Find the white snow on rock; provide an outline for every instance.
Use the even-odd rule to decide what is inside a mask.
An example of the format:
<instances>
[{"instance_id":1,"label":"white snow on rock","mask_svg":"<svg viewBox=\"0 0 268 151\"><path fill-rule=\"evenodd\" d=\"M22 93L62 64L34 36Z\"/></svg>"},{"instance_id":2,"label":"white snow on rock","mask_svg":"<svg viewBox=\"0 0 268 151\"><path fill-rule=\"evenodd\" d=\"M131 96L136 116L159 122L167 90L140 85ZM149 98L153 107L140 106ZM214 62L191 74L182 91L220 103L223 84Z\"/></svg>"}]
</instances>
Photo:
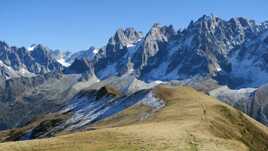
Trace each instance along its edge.
<instances>
[{"instance_id":1,"label":"white snow on rock","mask_svg":"<svg viewBox=\"0 0 268 151\"><path fill-rule=\"evenodd\" d=\"M70 66L71 64L67 62L66 61L63 57L61 57L56 61L58 62L62 65L66 67Z\"/></svg>"},{"instance_id":2,"label":"white snow on rock","mask_svg":"<svg viewBox=\"0 0 268 151\"><path fill-rule=\"evenodd\" d=\"M126 45L127 48L134 47L135 45L131 43Z\"/></svg>"},{"instance_id":3,"label":"white snow on rock","mask_svg":"<svg viewBox=\"0 0 268 151\"><path fill-rule=\"evenodd\" d=\"M20 69L16 70L12 68L13 67L7 65L0 60L0 68L2 73L5 78L5 79L9 79L18 77L22 76L27 77L31 77L35 75L36 74L32 73L25 68L26 67L21 67Z\"/></svg>"},{"instance_id":4,"label":"white snow on rock","mask_svg":"<svg viewBox=\"0 0 268 151\"><path fill-rule=\"evenodd\" d=\"M220 65L216 64L215 67L216 65L216 71L218 72L222 71L222 67L221 69Z\"/></svg>"},{"instance_id":5,"label":"white snow on rock","mask_svg":"<svg viewBox=\"0 0 268 151\"><path fill-rule=\"evenodd\" d=\"M93 51L94 54L97 54L99 51L99 49L95 48Z\"/></svg>"},{"instance_id":6,"label":"white snow on rock","mask_svg":"<svg viewBox=\"0 0 268 151\"><path fill-rule=\"evenodd\" d=\"M87 97L80 97L82 98L77 97L72 100L69 105L61 111L62 113L70 111L74 113L70 119L66 121L63 125L60 125L60 127L65 127L67 131L68 130L72 130L75 129L80 128L88 124L95 123L93 122L99 121L117 114L118 113L128 108L133 106L142 104L152 108L154 112L155 111L165 106L165 102L155 97L154 96L152 92L148 90L143 90L125 97L119 97L105 96L98 100L95 100L95 97L91 96Z\"/></svg>"},{"instance_id":7,"label":"white snow on rock","mask_svg":"<svg viewBox=\"0 0 268 151\"><path fill-rule=\"evenodd\" d=\"M35 49L36 45L34 44L27 48L28 51L33 51Z\"/></svg>"},{"instance_id":8,"label":"white snow on rock","mask_svg":"<svg viewBox=\"0 0 268 151\"><path fill-rule=\"evenodd\" d=\"M96 54L100 51L99 50L98 48L91 48L87 51L90 51L88 53L88 57L87 57L89 61L91 61L95 58Z\"/></svg>"}]
</instances>

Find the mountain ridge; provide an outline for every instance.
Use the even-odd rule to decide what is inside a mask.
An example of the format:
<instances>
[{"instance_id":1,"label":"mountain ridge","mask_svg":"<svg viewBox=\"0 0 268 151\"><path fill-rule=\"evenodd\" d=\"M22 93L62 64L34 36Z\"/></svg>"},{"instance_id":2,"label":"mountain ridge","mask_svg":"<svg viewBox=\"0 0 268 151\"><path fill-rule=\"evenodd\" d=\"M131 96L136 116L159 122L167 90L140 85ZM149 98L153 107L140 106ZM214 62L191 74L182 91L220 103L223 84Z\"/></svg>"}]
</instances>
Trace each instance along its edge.
<instances>
[{"instance_id":1,"label":"mountain ridge","mask_svg":"<svg viewBox=\"0 0 268 151\"><path fill-rule=\"evenodd\" d=\"M191 22L185 29L175 30L172 25L166 26L162 26L159 24L154 24L148 32L144 35L133 28L119 28L104 47L98 48L91 47L90 49L77 52L72 54L55 52L39 44L33 46L30 52L23 48L17 50L14 48L15 51L22 50L21 54L26 57L31 58L35 58L37 64L31 63L31 65L26 64L26 68L31 73L38 74L53 71L60 71L69 66L76 59L86 59L90 61L98 78L103 79L113 76L120 76L126 73L130 70L136 73L137 77L147 82L157 80L167 81L172 80L183 80L198 76L208 76L222 83L234 88L245 87L257 87L268 81L268 79L254 83L252 77L246 77L245 74L251 74L246 70L249 59L244 57L243 61L241 57L243 53L253 52L249 54L255 56L255 60L262 60L257 62L253 60L255 64L254 70L262 75L267 75L267 70L260 64L265 64L265 54L267 39L268 21L258 24L254 21L241 17L232 18L227 21L213 15L204 15L197 20ZM11 67L18 70L21 61L15 59L12 63ZM244 61L245 67L245 73L237 72L241 69L238 67ZM254 50L260 44L264 45L258 50L261 55L257 56ZM2 58L3 63L9 66L10 59ZM8 49L8 45L2 42L2 50ZM2 75L7 74L8 69L5 68ZM241 49L241 48L248 49L242 53ZM34 48L42 48L40 52ZM62 64L63 68L57 64ZM9 71L12 76L13 71Z\"/></svg>"}]
</instances>

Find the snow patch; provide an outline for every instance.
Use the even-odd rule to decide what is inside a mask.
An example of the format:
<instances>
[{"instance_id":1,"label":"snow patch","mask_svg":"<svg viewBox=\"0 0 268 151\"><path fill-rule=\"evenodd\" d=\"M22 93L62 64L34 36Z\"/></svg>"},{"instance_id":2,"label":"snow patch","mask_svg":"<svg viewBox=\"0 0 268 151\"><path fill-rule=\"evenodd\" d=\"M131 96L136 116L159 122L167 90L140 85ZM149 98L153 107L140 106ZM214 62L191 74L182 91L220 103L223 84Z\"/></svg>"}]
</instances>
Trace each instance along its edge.
<instances>
[{"instance_id":1,"label":"snow patch","mask_svg":"<svg viewBox=\"0 0 268 151\"><path fill-rule=\"evenodd\" d=\"M35 49L36 45L34 44L27 48L28 51L33 51Z\"/></svg>"},{"instance_id":2,"label":"snow patch","mask_svg":"<svg viewBox=\"0 0 268 151\"><path fill-rule=\"evenodd\" d=\"M95 54L97 54L99 51L99 49L95 48L92 52Z\"/></svg>"},{"instance_id":3,"label":"snow patch","mask_svg":"<svg viewBox=\"0 0 268 151\"><path fill-rule=\"evenodd\" d=\"M222 69L217 63L216 65L216 71L218 72L222 71Z\"/></svg>"},{"instance_id":4,"label":"snow patch","mask_svg":"<svg viewBox=\"0 0 268 151\"><path fill-rule=\"evenodd\" d=\"M62 65L66 67L70 66L71 64L67 62L66 61L63 57L59 57L61 58L57 59L57 63L58 62Z\"/></svg>"},{"instance_id":5,"label":"snow patch","mask_svg":"<svg viewBox=\"0 0 268 151\"><path fill-rule=\"evenodd\" d=\"M130 43L125 46L128 48L136 46L135 45L131 43Z\"/></svg>"}]
</instances>

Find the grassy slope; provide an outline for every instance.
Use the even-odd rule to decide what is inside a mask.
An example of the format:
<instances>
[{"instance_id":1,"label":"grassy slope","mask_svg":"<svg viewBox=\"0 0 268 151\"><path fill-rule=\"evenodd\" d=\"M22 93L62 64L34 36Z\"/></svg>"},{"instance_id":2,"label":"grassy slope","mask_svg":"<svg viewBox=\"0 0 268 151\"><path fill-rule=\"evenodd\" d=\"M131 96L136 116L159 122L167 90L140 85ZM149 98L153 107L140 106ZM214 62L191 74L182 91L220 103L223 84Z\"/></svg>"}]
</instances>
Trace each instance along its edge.
<instances>
[{"instance_id":1,"label":"grassy slope","mask_svg":"<svg viewBox=\"0 0 268 151\"><path fill-rule=\"evenodd\" d=\"M249 151L268 151L268 129L248 117L240 112L209 97L190 88L180 87L174 88L162 87L155 88L155 94L166 101L167 106L152 117L144 122L135 122L141 113L136 110L146 113L149 109L143 106L139 107L131 108L121 113L117 116L104 121L95 125L97 130L60 136L54 138L37 140L30 141L14 142L0 144L0 151L57 151L102 151L106 150L113 151L138 150L161 150L196 151ZM111 126L125 125L124 126L109 128L103 128L108 125Z\"/></svg>"}]
</instances>

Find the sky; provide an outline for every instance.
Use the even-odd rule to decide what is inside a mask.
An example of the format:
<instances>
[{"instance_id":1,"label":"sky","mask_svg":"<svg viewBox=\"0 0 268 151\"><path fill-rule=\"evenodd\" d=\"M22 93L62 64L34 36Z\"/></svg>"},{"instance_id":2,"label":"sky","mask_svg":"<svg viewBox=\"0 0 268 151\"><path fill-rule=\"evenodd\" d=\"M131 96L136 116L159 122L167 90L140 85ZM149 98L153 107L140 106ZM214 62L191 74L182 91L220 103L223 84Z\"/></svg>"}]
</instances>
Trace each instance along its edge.
<instances>
[{"instance_id":1,"label":"sky","mask_svg":"<svg viewBox=\"0 0 268 151\"><path fill-rule=\"evenodd\" d=\"M88 49L91 46L100 47L106 44L108 40L115 32L119 28L133 27L139 31L146 33L154 23L159 23L163 25L167 25L172 24L176 29L185 28L191 20L195 20L205 14L217 16L227 20L231 18L240 16L255 20L259 23L268 19L268 0L0 0L0 40L7 42L10 45L14 45L19 47L23 46L27 47L33 44L42 44L47 46L52 49L60 49L66 51L75 51Z\"/></svg>"}]
</instances>

